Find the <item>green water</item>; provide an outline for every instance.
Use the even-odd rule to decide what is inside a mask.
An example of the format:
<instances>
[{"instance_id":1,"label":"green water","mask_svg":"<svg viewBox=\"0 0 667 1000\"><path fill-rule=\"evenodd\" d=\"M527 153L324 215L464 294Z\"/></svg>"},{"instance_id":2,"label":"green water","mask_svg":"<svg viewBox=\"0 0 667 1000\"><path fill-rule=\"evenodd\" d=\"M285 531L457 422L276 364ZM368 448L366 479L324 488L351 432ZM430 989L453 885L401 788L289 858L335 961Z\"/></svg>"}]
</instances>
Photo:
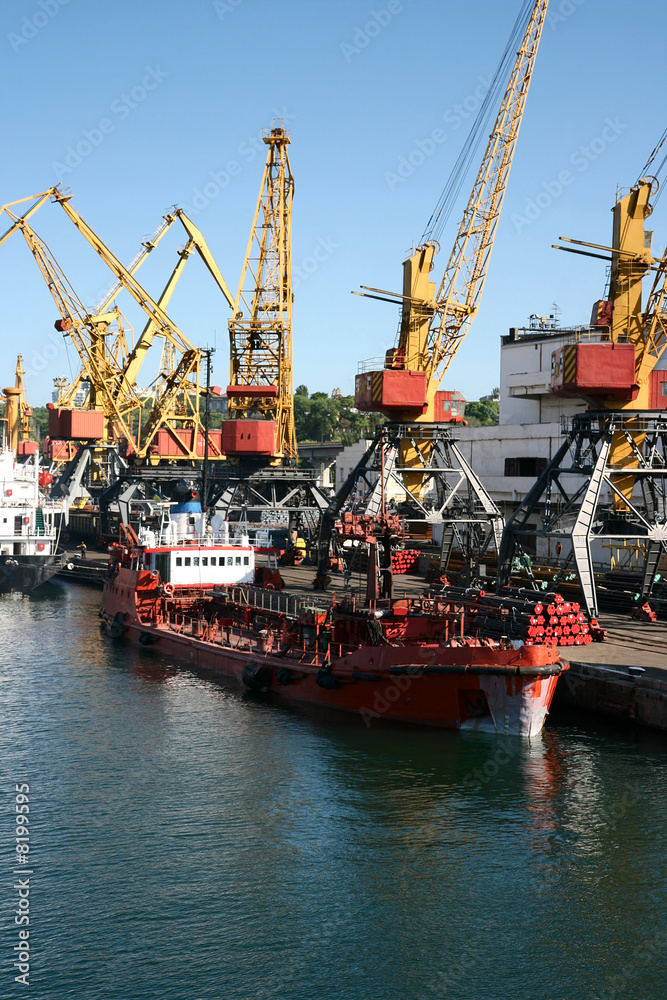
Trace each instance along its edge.
<instances>
[{"instance_id":1,"label":"green water","mask_svg":"<svg viewBox=\"0 0 667 1000\"><path fill-rule=\"evenodd\" d=\"M0 741L2 933L0 940L0 997L88 1000L464 1000L660 1000L667 997L665 738L551 719L542 737L532 743L363 723L346 717L290 710L176 667L152 651L130 648L102 636L96 614L100 593L72 586L49 586L41 597L0 600ZM14 808L16 782L30 785L30 986L14 982L13 947L17 943Z\"/></svg>"}]
</instances>

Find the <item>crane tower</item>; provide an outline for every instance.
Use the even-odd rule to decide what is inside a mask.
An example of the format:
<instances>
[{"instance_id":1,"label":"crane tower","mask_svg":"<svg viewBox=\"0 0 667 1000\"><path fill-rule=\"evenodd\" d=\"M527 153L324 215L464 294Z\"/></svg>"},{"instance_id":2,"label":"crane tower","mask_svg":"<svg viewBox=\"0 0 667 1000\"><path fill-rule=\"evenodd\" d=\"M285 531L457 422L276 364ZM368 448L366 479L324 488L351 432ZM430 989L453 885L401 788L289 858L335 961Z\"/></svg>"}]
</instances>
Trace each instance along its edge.
<instances>
[{"instance_id":1,"label":"crane tower","mask_svg":"<svg viewBox=\"0 0 667 1000\"><path fill-rule=\"evenodd\" d=\"M291 220L294 183L287 151L290 139L282 124L275 124L264 136L268 153L235 304L233 319L229 321L230 345L230 382L227 393L230 416L226 430L228 437L225 447L227 454L247 457L256 455L284 461L296 461L297 449L293 409L292 338Z\"/></svg>"}]
</instances>

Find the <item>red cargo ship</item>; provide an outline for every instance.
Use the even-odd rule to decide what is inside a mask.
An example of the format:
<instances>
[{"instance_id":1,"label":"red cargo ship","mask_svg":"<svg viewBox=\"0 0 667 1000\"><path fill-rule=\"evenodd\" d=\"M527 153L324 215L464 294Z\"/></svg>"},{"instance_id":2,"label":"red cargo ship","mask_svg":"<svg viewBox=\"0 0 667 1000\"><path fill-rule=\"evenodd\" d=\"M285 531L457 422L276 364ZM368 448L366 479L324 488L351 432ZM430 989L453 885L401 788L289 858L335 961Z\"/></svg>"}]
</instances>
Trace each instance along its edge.
<instances>
[{"instance_id":1,"label":"red cargo ship","mask_svg":"<svg viewBox=\"0 0 667 1000\"><path fill-rule=\"evenodd\" d=\"M291 703L307 703L361 714L367 724L378 718L441 727L531 737L541 731L560 674L567 668L554 645L538 645L466 634L467 612L455 601L438 594L415 599L377 601L365 606L353 597L342 600L305 597L220 580L220 566L239 575L252 567L254 553L248 545L221 544L211 537L158 545L143 537L142 544L113 547L100 615L113 635L150 646L188 666L214 671L253 690L270 692Z\"/></svg>"}]
</instances>

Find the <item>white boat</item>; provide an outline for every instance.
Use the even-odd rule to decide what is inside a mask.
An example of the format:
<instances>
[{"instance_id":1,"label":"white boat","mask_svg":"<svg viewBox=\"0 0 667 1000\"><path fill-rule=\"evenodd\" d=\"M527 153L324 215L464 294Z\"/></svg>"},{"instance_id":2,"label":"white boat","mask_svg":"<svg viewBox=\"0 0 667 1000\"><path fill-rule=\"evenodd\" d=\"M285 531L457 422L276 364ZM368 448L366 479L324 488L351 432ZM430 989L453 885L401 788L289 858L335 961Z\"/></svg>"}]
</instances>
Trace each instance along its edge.
<instances>
[{"instance_id":1,"label":"white boat","mask_svg":"<svg viewBox=\"0 0 667 1000\"><path fill-rule=\"evenodd\" d=\"M5 448L0 453L0 593L12 591L31 591L53 577L66 562L66 555L59 547L61 504L50 500L44 493L39 484L40 470L38 455L34 456L24 464L18 464L12 451Z\"/></svg>"}]
</instances>

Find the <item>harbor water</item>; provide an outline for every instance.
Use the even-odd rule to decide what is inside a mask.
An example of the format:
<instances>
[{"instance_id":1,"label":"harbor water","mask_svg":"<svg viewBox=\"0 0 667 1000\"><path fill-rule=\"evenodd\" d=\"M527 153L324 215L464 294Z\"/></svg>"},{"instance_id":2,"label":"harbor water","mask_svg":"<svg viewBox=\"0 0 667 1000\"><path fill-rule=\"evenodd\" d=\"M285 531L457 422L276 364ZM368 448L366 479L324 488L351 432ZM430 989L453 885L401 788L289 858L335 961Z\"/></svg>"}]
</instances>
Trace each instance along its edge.
<instances>
[{"instance_id":1,"label":"harbor water","mask_svg":"<svg viewBox=\"0 0 667 1000\"><path fill-rule=\"evenodd\" d=\"M102 635L97 615L100 592L52 583L33 596L0 599L0 716L2 917L0 997L40 1000L456 1000L658 1000L667 997L667 780L664 736L570 718L550 719L541 737L530 742L425 730L283 707L163 659L156 651L131 647ZM17 957L20 868L29 871L29 985L15 981ZM29 785L29 870L15 855L16 786Z\"/></svg>"}]
</instances>

